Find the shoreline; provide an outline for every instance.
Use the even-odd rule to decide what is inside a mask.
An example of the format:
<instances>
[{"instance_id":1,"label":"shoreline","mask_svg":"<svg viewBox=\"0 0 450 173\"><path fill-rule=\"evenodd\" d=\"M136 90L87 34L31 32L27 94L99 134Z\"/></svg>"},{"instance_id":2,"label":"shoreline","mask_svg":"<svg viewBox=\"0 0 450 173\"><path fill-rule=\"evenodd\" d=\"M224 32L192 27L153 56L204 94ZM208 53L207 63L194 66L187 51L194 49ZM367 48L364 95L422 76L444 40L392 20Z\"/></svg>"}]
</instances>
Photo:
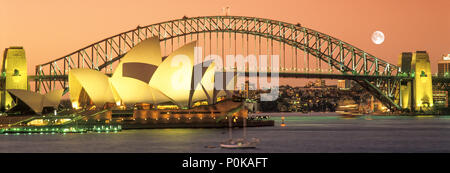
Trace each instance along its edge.
<instances>
[{"instance_id":1,"label":"shoreline","mask_svg":"<svg viewBox=\"0 0 450 173\"><path fill-rule=\"evenodd\" d=\"M269 116L278 117L287 116L285 117L292 116L345 116L347 115L343 115L336 112L311 112L307 113L297 112L259 112L257 113L249 113L249 116ZM391 113L393 114L385 113L372 113L374 114L370 114L354 115L357 116L412 116L410 117L419 116L446 116L450 115L450 114L446 114L426 113L407 113L399 114Z\"/></svg>"}]
</instances>

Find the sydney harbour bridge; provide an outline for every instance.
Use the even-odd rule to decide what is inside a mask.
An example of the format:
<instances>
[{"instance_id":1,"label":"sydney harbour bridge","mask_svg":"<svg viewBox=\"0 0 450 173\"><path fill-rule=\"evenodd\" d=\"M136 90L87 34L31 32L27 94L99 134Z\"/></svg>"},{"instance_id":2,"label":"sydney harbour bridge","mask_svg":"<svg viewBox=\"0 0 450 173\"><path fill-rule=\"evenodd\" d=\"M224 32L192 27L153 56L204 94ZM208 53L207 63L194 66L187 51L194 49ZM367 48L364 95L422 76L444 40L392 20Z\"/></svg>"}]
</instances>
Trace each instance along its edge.
<instances>
[{"instance_id":1,"label":"sydney harbour bridge","mask_svg":"<svg viewBox=\"0 0 450 173\"><path fill-rule=\"evenodd\" d=\"M184 17L180 19L163 22L145 26L139 26L134 29L112 36L91 44L66 55L43 64L37 65L35 75L31 77L35 82L35 92L46 93L61 88L68 89L68 74L70 69L79 68L88 68L98 70L111 75L115 63L118 63L125 54L138 43L150 37L159 37L163 56L166 56L176 49L191 41L197 41L197 46L202 48L202 55L215 54L224 57L228 55L279 55L279 69L266 69L270 73L278 73L279 77L339 79L347 79L355 81L392 110L398 110L402 108L398 100L400 96L400 86L401 82L413 80L413 75L406 73L402 73L399 66L392 64L350 44L334 37L318 31L304 27L300 24L294 24L263 18L236 16L206 16L202 17ZM448 90L449 79L433 77L433 85ZM245 70L247 76L253 71Z\"/></svg>"}]
</instances>

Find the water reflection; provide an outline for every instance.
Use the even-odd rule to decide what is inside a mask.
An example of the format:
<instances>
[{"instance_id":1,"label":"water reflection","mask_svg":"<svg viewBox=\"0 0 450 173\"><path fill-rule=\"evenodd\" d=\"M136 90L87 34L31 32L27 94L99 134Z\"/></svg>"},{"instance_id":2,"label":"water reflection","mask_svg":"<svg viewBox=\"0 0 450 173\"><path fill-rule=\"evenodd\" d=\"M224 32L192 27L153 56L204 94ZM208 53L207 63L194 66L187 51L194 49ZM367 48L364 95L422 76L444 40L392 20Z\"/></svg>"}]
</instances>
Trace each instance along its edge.
<instances>
[{"instance_id":1,"label":"water reflection","mask_svg":"<svg viewBox=\"0 0 450 173\"><path fill-rule=\"evenodd\" d=\"M327 114L301 116L290 114L270 114L270 118L276 122L274 127L263 127L247 128L247 136L260 138L261 142L256 150L226 150L216 146L229 137L226 128L216 129L162 129L126 130L117 133L53 134L17 134L0 135L0 152L185 152L189 153L202 152L450 152L450 116L424 116L418 117L396 116L362 116L349 119L331 113ZM243 133L241 128L233 128L233 137L239 138Z\"/></svg>"}]
</instances>

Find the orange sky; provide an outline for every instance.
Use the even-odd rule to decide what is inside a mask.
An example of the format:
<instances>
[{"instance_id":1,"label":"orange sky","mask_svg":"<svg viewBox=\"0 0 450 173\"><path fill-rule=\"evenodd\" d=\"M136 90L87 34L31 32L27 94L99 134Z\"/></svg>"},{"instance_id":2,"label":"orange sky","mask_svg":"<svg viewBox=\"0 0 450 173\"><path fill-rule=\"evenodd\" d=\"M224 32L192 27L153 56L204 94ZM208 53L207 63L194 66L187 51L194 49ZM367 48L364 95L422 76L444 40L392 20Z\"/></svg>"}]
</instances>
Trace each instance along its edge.
<instances>
[{"instance_id":1,"label":"orange sky","mask_svg":"<svg viewBox=\"0 0 450 173\"><path fill-rule=\"evenodd\" d=\"M273 19L293 23L300 23L305 26L336 37L389 62L397 64L398 55L404 51L425 50L429 52L432 62L432 72L437 72L437 61L441 59L442 55L450 53L450 0L301 0L275 0L271 1L255 0L150 0L97 0L93 1L89 0L0 0L0 49L12 46L24 46L28 60L29 74L34 74L35 65L47 62L60 57L92 43L121 32L133 29L138 25L142 26L164 21L180 18L185 15L189 17L197 16L222 15L222 7L230 6L230 15L254 16ZM380 45L373 44L370 39L372 32L379 30L385 33L386 39L384 43Z\"/></svg>"}]
</instances>

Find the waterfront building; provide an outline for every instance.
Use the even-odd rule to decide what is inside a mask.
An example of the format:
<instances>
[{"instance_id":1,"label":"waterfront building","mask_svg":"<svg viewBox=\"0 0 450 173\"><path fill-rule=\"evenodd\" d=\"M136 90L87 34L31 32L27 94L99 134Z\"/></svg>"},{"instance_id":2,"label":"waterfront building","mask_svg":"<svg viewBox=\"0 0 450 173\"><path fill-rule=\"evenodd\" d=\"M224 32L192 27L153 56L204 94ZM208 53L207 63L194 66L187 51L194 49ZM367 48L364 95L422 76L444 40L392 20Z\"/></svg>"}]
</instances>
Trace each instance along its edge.
<instances>
[{"instance_id":1,"label":"waterfront building","mask_svg":"<svg viewBox=\"0 0 450 173\"><path fill-rule=\"evenodd\" d=\"M433 101L435 105L443 106L447 107L448 105L448 91L437 90L433 90Z\"/></svg>"},{"instance_id":2,"label":"waterfront building","mask_svg":"<svg viewBox=\"0 0 450 173\"><path fill-rule=\"evenodd\" d=\"M351 88L351 80L338 80L338 81L337 85L338 89L345 90L347 90Z\"/></svg>"},{"instance_id":3,"label":"waterfront building","mask_svg":"<svg viewBox=\"0 0 450 173\"><path fill-rule=\"evenodd\" d=\"M319 79L317 79L315 83L314 82L315 87L325 87L326 85L325 80Z\"/></svg>"},{"instance_id":4,"label":"waterfront building","mask_svg":"<svg viewBox=\"0 0 450 173\"><path fill-rule=\"evenodd\" d=\"M449 75L450 71L450 55L449 53L446 57L444 54L441 61L438 61L438 76L443 77L450 77ZM444 91L435 89L433 91L433 100L436 106L437 105L444 106L448 106L448 91Z\"/></svg>"},{"instance_id":5,"label":"waterfront building","mask_svg":"<svg viewBox=\"0 0 450 173\"><path fill-rule=\"evenodd\" d=\"M448 56L443 55L443 57L441 61L438 61L438 76L448 76L450 71L450 54L446 55Z\"/></svg>"},{"instance_id":6,"label":"waterfront building","mask_svg":"<svg viewBox=\"0 0 450 173\"><path fill-rule=\"evenodd\" d=\"M90 69L73 69L69 71L69 93L73 108L77 109L81 107L86 108L103 108L107 105L114 103L118 106L132 107L138 103L146 103L152 105L151 107L159 109L189 109L196 106L213 104L222 97L226 97L226 92L219 92L214 89L214 83L215 65L211 60L194 65L194 51L195 41L187 44L177 49L164 59L161 54L159 38L153 37L139 43L128 52L121 60L111 77L109 77L101 72ZM202 76L198 81L194 80L194 69L198 69ZM183 57L186 62L181 63L179 57ZM174 65L174 62L179 62Z\"/></svg>"},{"instance_id":7,"label":"waterfront building","mask_svg":"<svg viewBox=\"0 0 450 173\"><path fill-rule=\"evenodd\" d=\"M341 89L344 88L345 88L345 80L338 80L337 83L337 88Z\"/></svg>"}]
</instances>

